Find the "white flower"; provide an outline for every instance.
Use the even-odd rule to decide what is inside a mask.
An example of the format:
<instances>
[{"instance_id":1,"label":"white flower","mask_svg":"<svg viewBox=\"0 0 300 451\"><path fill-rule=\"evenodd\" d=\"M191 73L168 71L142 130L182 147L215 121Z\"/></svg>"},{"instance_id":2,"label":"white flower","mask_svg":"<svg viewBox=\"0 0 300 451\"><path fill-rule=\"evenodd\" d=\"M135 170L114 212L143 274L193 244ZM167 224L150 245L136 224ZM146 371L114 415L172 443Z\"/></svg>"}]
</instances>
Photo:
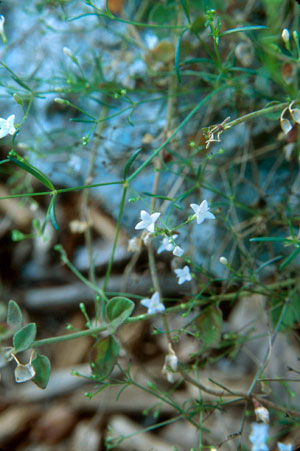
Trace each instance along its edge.
<instances>
[{"instance_id":1,"label":"white flower","mask_svg":"<svg viewBox=\"0 0 300 451\"><path fill-rule=\"evenodd\" d=\"M150 298L146 298L141 300L141 304L148 309L148 314L152 314L161 312L165 310L164 304L160 302L160 296L158 292L155 292L152 296L150 300Z\"/></svg>"},{"instance_id":2,"label":"white flower","mask_svg":"<svg viewBox=\"0 0 300 451\"><path fill-rule=\"evenodd\" d=\"M173 250L174 249L174 245L170 240L168 237L164 237L157 251L158 255L159 254L165 251L169 251L169 252ZM174 235L172 237L174 241L177 237L177 235Z\"/></svg>"},{"instance_id":3,"label":"white flower","mask_svg":"<svg viewBox=\"0 0 300 451\"><path fill-rule=\"evenodd\" d=\"M192 279L192 277L190 271L189 266L185 265L183 269L175 269L176 276L178 277L178 284L180 285L186 282L187 281L191 281Z\"/></svg>"},{"instance_id":4,"label":"white flower","mask_svg":"<svg viewBox=\"0 0 300 451\"><path fill-rule=\"evenodd\" d=\"M16 115L10 115L7 120L2 118L0 118L0 138L2 138L8 135L8 134L13 135L16 131L14 124L15 116Z\"/></svg>"},{"instance_id":5,"label":"white flower","mask_svg":"<svg viewBox=\"0 0 300 451\"><path fill-rule=\"evenodd\" d=\"M285 443L278 442L277 444L278 448L279 451L293 451L293 445L291 443L287 444L283 444Z\"/></svg>"},{"instance_id":6,"label":"white flower","mask_svg":"<svg viewBox=\"0 0 300 451\"><path fill-rule=\"evenodd\" d=\"M215 219L215 216L209 211L208 202L205 200L203 200L200 205L196 204L190 204L190 206L194 211L196 216L197 222L197 224L201 224L205 219Z\"/></svg>"},{"instance_id":7,"label":"white flower","mask_svg":"<svg viewBox=\"0 0 300 451\"><path fill-rule=\"evenodd\" d=\"M135 227L135 229L145 229L149 232L153 233L154 232L155 222L156 222L160 215L160 213L155 213L151 214L151 215L144 210L141 210L140 215L142 221L139 222Z\"/></svg>"},{"instance_id":8,"label":"white flower","mask_svg":"<svg viewBox=\"0 0 300 451\"><path fill-rule=\"evenodd\" d=\"M219 262L223 265L227 265L228 263L228 261L226 257L222 256L221 256L219 260Z\"/></svg>"},{"instance_id":9,"label":"white flower","mask_svg":"<svg viewBox=\"0 0 300 451\"><path fill-rule=\"evenodd\" d=\"M178 257L180 257L184 254L184 250L179 246L176 246L173 251L173 254Z\"/></svg>"},{"instance_id":10,"label":"white flower","mask_svg":"<svg viewBox=\"0 0 300 451\"><path fill-rule=\"evenodd\" d=\"M252 423L251 426L251 433L249 437L250 442L251 440L252 446L251 450L254 451L268 451L268 447L266 443L268 436L268 425L267 425L263 423Z\"/></svg>"}]
</instances>

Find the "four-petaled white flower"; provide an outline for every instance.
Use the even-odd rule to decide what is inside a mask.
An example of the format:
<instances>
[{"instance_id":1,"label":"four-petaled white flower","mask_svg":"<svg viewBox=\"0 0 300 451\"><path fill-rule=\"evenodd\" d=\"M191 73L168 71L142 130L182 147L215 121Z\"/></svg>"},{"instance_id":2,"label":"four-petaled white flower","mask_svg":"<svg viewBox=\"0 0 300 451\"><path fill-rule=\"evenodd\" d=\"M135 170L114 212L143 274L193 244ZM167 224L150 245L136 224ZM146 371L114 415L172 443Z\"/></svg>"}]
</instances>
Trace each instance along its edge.
<instances>
[{"instance_id":1,"label":"four-petaled white flower","mask_svg":"<svg viewBox=\"0 0 300 451\"><path fill-rule=\"evenodd\" d=\"M175 269L176 276L178 277L178 284L180 285L186 282L187 281L191 281L192 279L189 266L185 265L183 269Z\"/></svg>"},{"instance_id":2,"label":"four-petaled white flower","mask_svg":"<svg viewBox=\"0 0 300 451\"><path fill-rule=\"evenodd\" d=\"M158 292L155 292L152 296L151 298L146 298L141 300L141 304L148 309L148 314L152 314L161 312L165 310L165 308L163 304L160 300L160 296Z\"/></svg>"},{"instance_id":3,"label":"four-petaled white flower","mask_svg":"<svg viewBox=\"0 0 300 451\"><path fill-rule=\"evenodd\" d=\"M169 252L173 250L174 249L174 245L171 241L170 242L168 237L164 237L157 251L158 255L159 254L165 251L169 251ZM177 235L174 235L172 237L174 241L177 237Z\"/></svg>"},{"instance_id":4,"label":"four-petaled white flower","mask_svg":"<svg viewBox=\"0 0 300 451\"><path fill-rule=\"evenodd\" d=\"M144 210L141 210L140 215L140 216L142 220L137 225L136 223L135 229L145 229L149 232L152 233L154 232L155 224L160 215L160 213L156 213L158 212L151 214L151 215Z\"/></svg>"},{"instance_id":5,"label":"four-petaled white flower","mask_svg":"<svg viewBox=\"0 0 300 451\"><path fill-rule=\"evenodd\" d=\"M255 423L255 422L251 424L251 433L249 437L249 439L252 444L252 448L250 449L253 451L268 451L268 447L266 443L266 442L268 438L268 430L269 426L264 423Z\"/></svg>"},{"instance_id":6,"label":"four-petaled white flower","mask_svg":"<svg viewBox=\"0 0 300 451\"><path fill-rule=\"evenodd\" d=\"M208 206L208 202L205 200L203 200L200 205L196 204L190 204L190 206L194 211L196 216L197 222L197 224L201 224L205 219L215 219L215 216L209 211L210 209Z\"/></svg>"},{"instance_id":7,"label":"four-petaled white flower","mask_svg":"<svg viewBox=\"0 0 300 451\"><path fill-rule=\"evenodd\" d=\"M11 115L6 119L0 118L0 138L2 138L8 135L8 134L13 135L16 131L16 129L14 125L15 115Z\"/></svg>"},{"instance_id":8,"label":"four-petaled white flower","mask_svg":"<svg viewBox=\"0 0 300 451\"><path fill-rule=\"evenodd\" d=\"M176 246L173 251L173 254L178 257L180 257L184 254L184 250L179 246Z\"/></svg>"}]
</instances>

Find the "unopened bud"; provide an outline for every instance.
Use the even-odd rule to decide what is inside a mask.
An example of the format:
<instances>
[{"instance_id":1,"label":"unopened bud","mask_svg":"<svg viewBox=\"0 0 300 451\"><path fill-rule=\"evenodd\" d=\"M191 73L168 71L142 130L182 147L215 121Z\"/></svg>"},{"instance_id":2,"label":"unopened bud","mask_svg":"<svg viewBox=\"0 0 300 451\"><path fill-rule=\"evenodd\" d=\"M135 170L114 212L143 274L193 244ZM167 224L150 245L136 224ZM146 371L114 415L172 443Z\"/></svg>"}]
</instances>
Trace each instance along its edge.
<instances>
[{"instance_id":1,"label":"unopened bud","mask_svg":"<svg viewBox=\"0 0 300 451\"><path fill-rule=\"evenodd\" d=\"M259 421L259 420L266 424L269 424L269 411L263 406L261 405L255 408L256 420Z\"/></svg>"},{"instance_id":2,"label":"unopened bud","mask_svg":"<svg viewBox=\"0 0 300 451\"><path fill-rule=\"evenodd\" d=\"M59 104L61 104L68 105L69 103L69 101L61 98L55 98L54 101L55 102Z\"/></svg>"},{"instance_id":3,"label":"unopened bud","mask_svg":"<svg viewBox=\"0 0 300 451\"><path fill-rule=\"evenodd\" d=\"M36 373L35 374L35 370L32 364L30 363L29 363L25 365L20 364L16 367L15 372L15 381L18 383L26 382L34 378Z\"/></svg>"},{"instance_id":4,"label":"unopened bud","mask_svg":"<svg viewBox=\"0 0 300 451\"><path fill-rule=\"evenodd\" d=\"M0 15L0 33L3 43L6 44L7 40L4 29L5 17L2 15Z\"/></svg>"},{"instance_id":5,"label":"unopened bud","mask_svg":"<svg viewBox=\"0 0 300 451\"><path fill-rule=\"evenodd\" d=\"M64 54L69 57L71 58L73 57L73 53L72 52L68 47L64 47L63 50Z\"/></svg>"},{"instance_id":6,"label":"unopened bud","mask_svg":"<svg viewBox=\"0 0 300 451\"><path fill-rule=\"evenodd\" d=\"M280 122L281 127L283 131L286 135L291 131L292 127L292 125L289 120L285 119L281 119Z\"/></svg>"},{"instance_id":7,"label":"unopened bud","mask_svg":"<svg viewBox=\"0 0 300 451\"><path fill-rule=\"evenodd\" d=\"M281 34L282 39L287 46L289 44L290 34L288 29L286 27L282 32L282 36Z\"/></svg>"},{"instance_id":8,"label":"unopened bud","mask_svg":"<svg viewBox=\"0 0 300 451\"><path fill-rule=\"evenodd\" d=\"M219 262L223 265L227 265L228 263L228 261L226 257L222 256L221 256L219 260Z\"/></svg>"},{"instance_id":9,"label":"unopened bud","mask_svg":"<svg viewBox=\"0 0 300 451\"><path fill-rule=\"evenodd\" d=\"M292 117L297 124L300 124L300 110L297 108L292 108L292 107L295 102L294 100L290 105L289 107L289 111Z\"/></svg>"},{"instance_id":10,"label":"unopened bud","mask_svg":"<svg viewBox=\"0 0 300 451\"><path fill-rule=\"evenodd\" d=\"M297 45L298 43L299 37L299 33L295 30L293 32L293 37L296 43Z\"/></svg>"},{"instance_id":11,"label":"unopened bud","mask_svg":"<svg viewBox=\"0 0 300 451\"><path fill-rule=\"evenodd\" d=\"M23 101L20 96L16 93L13 95L13 97L17 104L18 104L22 106L23 106Z\"/></svg>"}]
</instances>

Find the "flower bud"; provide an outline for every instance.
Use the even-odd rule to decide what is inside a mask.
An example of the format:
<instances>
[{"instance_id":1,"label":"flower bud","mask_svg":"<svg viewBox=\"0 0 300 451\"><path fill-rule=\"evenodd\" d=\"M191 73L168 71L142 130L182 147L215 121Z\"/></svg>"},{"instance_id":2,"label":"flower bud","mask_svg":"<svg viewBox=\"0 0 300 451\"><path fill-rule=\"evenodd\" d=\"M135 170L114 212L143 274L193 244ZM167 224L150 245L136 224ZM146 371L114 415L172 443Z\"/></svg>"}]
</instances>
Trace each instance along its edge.
<instances>
[{"instance_id":1,"label":"flower bud","mask_svg":"<svg viewBox=\"0 0 300 451\"><path fill-rule=\"evenodd\" d=\"M27 382L35 377L35 370L32 364L30 363L29 363L25 365L20 364L16 367L15 372L15 379L17 383Z\"/></svg>"},{"instance_id":2,"label":"flower bud","mask_svg":"<svg viewBox=\"0 0 300 451\"><path fill-rule=\"evenodd\" d=\"M289 120L285 119L280 119L280 124L283 131L286 135L291 131L292 127L292 125Z\"/></svg>"},{"instance_id":3,"label":"flower bud","mask_svg":"<svg viewBox=\"0 0 300 451\"><path fill-rule=\"evenodd\" d=\"M266 424L269 424L269 411L263 406L261 405L255 408L256 420L259 421L259 420Z\"/></svg>"},{"instance_id":4,"label":"flower bud","mask_svg":"<svg viewBox=\"0 0 300 451\"><path fill-rule=\"evenodd\" d=\"M222 256L221 256L219 260L219 262L223 265L227 265L228 263L228 261L226 257Z\"/></svg>"},{"instance_id":5,"label":"flower bud","mask_svg":"<svg viewBox=\"0 0 300 451\"><path fill-rule=\"evenodd\" d=\"M288 29L286 27L282 32L282 36L281 34L282 39L287 46L289 44L290 34Z\"/></svg>"},{"instance_id":6,"label":"flower bud","mask_svg":"<svg viewBox=\"0 0 300 451\"><path fill-rule=\"evenodd\" d=\"M295 30L293 32L293 36L294 40L296 43L297 45L298 43L299 37L299 33Z\"/></svg>"},{"instance_id":7,"label":"flower bud","mask_svg":"<svg viewBox=\"0 0 300 451\"><path fill-rule=\"evenodd\" d=\"M300 110L297 108L292 108L292 107L295 102L294 100L289 106L289 111L294 121L298 124L300 124Z\"/></svg>"},{"instance_id":8,"label":"flower bud","mask_svg":"<svg viewBox=\"0 0 300 451\"><path fill-rule=\"evenodd\" d=\"M4 44L6 44L7 40L4 29L5 17L2 15L0 15L0 35Z\"/></svg>"},{"instance_id":9,"label":"flower bud","mask_svg":"<svg viewBox=\"0 0 300 451\"><path fill-rule=\"evenodd\" d=\"M73 58L74 56L72 52L68 47L64 47L63 49L63 53L68 57Z\"/></svg>"}]
</instances>

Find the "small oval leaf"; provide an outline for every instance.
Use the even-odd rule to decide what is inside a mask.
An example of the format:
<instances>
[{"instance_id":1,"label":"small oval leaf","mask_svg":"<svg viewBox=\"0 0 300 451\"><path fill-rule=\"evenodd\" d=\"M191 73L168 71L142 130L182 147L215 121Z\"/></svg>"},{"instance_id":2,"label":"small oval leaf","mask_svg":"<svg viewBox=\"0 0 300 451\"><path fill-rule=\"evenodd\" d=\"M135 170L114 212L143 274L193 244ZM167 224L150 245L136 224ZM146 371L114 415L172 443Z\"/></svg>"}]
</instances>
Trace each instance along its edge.
<instances>
[{"instance_id":1,"label":"small oval leaf","mask_svg":"<svg viewBox=\"0 0 300 451\"><path fill-rule=\"evenodd\" d=\"M119 346L117 342L113 336L108 336L96 342L92 349L91 354L90 364L92 371L93 375L95 375L101 379L107 378L112 372L114 367L117 362L119 354Z\"/></svg>"},{"instance_id":2,"label":"small oval leaf","mask_svg":"<svg viewBox=\"0 0 300 451\"><path fill-rule=\"evenodd\" d=\"M50 361L47 357L43 355L37 354L35 358L34 358L32 362L32 366L33 366L35 371L35 375L33 379L32 380L39 388L44 389L47 387L49 380L51 372L51 365Z\"/></svg>"},{"instance_id":3,"label":"small oval leaf","mask_svg":"<svg viewBox=\"0 0 300 451\"><path fill-rule=\"evenodd\" d=\"M23 324L23 319L21 310L18 305L14 300L10 300L8 304L7 317L7 324L15 330L17 330L21 328Z\"/></svg>"},{"instance_id":4,"label":"small oval leaf","mask_svg":"<svg viewBox=\"0 0 300 451\"><path fill-rule=\"evenodd\" d=\"M123 322L129 317L133 310L135 305L133 301L125 297L114 297L108 301L105 312L106 314L106 319L110 322L117 320L120 325Z\"/></svg>"},{"instance_id":5,"label":"small oval leaf","mask_svg":"<svg viewBox=\"0 0 300 451\"><path fill-rule=\"evenodd\" d=\"M30 323L15 333L13 339L13 344L15 349L15 353L24 351L30 348L34 341L36 336L36 324L34 323Z\"/></svg>"}]
</instances>

